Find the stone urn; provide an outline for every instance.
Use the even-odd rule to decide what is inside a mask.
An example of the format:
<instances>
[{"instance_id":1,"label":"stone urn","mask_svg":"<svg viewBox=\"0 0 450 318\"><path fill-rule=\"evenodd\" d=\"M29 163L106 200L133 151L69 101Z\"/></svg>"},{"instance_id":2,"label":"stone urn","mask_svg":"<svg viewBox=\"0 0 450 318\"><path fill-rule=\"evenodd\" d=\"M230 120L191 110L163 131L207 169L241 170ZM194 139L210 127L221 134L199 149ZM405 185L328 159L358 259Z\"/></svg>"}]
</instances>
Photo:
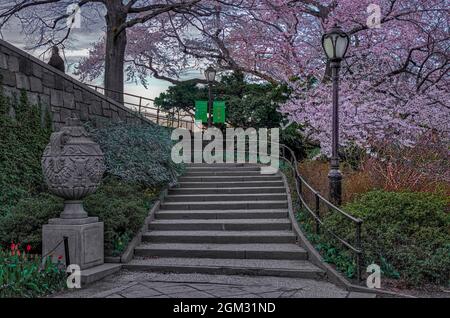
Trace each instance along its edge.
<instances>
[{"instance_id":1,"label":"stone urn","mask_svg":"<svg viewBox=\"0 0 450 318\"><path fill-rule=\"evenodd\" d=\"M78 118L72 117L67 119L66 125L61 128L60 131L52 133L49 144L45 148L41 163L45 181L52 193L65 199L64 206L64 210L59 217L62 219L80 219L89 217L82 205L83 198L90 194L95 192L101 181L105 169L104 160L104 156L98 144L92 140Z\"/></svg>"}]
</instances>

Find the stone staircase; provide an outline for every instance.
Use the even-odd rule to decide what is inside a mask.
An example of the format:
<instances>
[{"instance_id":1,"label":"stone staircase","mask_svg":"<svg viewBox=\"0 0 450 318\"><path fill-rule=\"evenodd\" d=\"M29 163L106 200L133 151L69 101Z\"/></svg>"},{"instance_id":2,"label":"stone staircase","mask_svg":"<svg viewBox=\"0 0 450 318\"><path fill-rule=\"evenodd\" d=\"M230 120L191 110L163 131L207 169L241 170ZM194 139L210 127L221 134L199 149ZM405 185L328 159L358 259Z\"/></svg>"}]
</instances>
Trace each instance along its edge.
<instances>
[{"instance_id":1,"label":"stone staircase","mask_svg":"<svg viewBox=\"0 0 450 318\"><path fill-rule=\"evenodd\" d=\"M264 275L309 278L324 278L324 272L308 261L308 253L296 243L297 239L292 231L289 217L286 190L280 175L261 175L259 165L245 164L190 164L186 174L179 179L179 186L170 190L159 210L155 215L155 220L149 224L148 232L143 235L142 244L135 248L135 258L123 267L129 270L186 273L230 274Z\"/></svg>"}]
</instances>

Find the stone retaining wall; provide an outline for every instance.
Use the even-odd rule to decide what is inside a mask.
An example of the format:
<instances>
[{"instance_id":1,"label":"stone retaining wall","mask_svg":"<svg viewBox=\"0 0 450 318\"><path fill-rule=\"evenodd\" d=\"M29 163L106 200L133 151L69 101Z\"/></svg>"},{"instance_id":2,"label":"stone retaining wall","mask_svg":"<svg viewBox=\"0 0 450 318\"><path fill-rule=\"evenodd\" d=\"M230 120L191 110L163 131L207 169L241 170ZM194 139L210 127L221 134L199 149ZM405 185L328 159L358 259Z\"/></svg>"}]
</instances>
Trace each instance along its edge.
<instances>
[{"instance_id":1,"label":"stone retaining wall","mask_svg":"<svg viewBox=\"0 0 450 318\"><path fill-rule=\"evenodd\" d=\"M63 73L5 41L0 40L0 84L4 95L17 99L20 95L21 91L25 90L31 104L40 104L43 112L47 109L51 111L54 130L58 130L72 114L76 114L83 122L89 120L97 124L108 120L129 122L149 122L141 117L136 113L117 102L99 93L68 75Z\"/></svg>"}]
</instances>

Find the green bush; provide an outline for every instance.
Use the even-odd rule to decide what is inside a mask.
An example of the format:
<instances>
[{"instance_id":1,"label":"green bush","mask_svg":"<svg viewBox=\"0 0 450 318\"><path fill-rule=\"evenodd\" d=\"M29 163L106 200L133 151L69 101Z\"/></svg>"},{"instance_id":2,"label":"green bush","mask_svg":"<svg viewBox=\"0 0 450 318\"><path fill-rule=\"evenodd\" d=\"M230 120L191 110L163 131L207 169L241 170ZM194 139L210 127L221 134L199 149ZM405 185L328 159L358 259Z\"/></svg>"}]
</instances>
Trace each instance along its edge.
<instances>
[{"instance_id":1,"label":"green bush","mask_svg":"<svg viewBox=\"0 0 450 318\"><path fill-rule=\"evenodd\" d=\"M17 102L12 102L11 99L4 97L0 90L0 201L0 216L7 214L10 209L21 199L37 193L42 190L43 183L40 160L44 149L48 142L51 131L51 122L47 111L45 117L41 119L41 109L40 105L30 105L24 91ZM10 109L14 109L15 118L10 116ZM45 119L45 125L42 127L41 122Z\"/></svg>"},{"instance_id":2,"label":"green bush","mask_svg":"<svg viewBox=\"0 0 450 318\"><path fill-rule=\"evenodd\" d=\"M105 253L111 255L119 255L142 225L152 203L159 194L160 187L173 180L177 173L181 172L182 166L173 164L170 157L172 144L169 130L158 126L135 126L120 124L115 124L91 130L92 135L99 143L105 153L108 177L103 181L97 192L88 197L85 202L86 209L90 215L99 217L105 224ZM3 97L0 93L0 243L7 246L12 242L20 242L24 245L30 244L33 252L41 252L41 229L48 219L58 217L63 209L63 200L46 192L41 169L41 156L51 133L51 121L47 111L46 118L41 118L40 106L29 105L24 92L21 96L20 101L12 103L9 99ZM38 257L11 255L10 251L0 251L0 297L32 297L41 296L62 288L65 282L65 275L60 266L48 262L42 268ZM11 107L14 111L15 116L10 116ZM46 125L40 126L43 119Z\"/></svg>"},{"instance_id":3,"label":"green bush","mask_svg":"<svg viewBox=\"0 0 450 318\"><path fill-rule=\"evenodd\" d=\"M142 185L129 183L112 178L107 178L102 183L96 193L92 194L85 200L84 205L90 216L97 216L104 222L105 238L105 249L107 254L117 256L123 251L129 241L141 227L152 203L159 195L159 189L152 190ZM31 197L22 199L11 209L10 213L0 218L0 242L4 246L14 242L21 242L32 246L33 251L40 254L41 248L41 234L42 226L47 223L49 219L58 217L63 209L63 200L53 195L46 193L41 193Z\"/></svg>"},{"instance_id":4,"label":"green bush","mask_svg":"<svg viewBox=\"0 0 450 318\"><path fill-rule=\"evenodd\" d=\"M439 284L444 285L449 284L450 270L450 215L445 211L448 204L448 198L428 193L400 192L372 191L363 195L355 201L344 206L343 209L351 214L364 220L362 234L365 261L366 265L373 263L380 265L385 275L392 277L398 277L408 283L416 286L426 283ZM354 225L346 221L337 213L332 213L325 218L326 225L350 242L354 242Z\"/></svg>"},{"instance_id":5,"label":"green bush","mask_svg":"<svg viewBox=\"0 0 450 318\"><path fill-rule=\"evenodd\" d=\"M133 125L121 123L114 123L101 128L92 128L88 127L92 136L99 144L105 155L105 159L107 168L107 174L111 175L132 183L137 182L149 187L161 186L175 180L176 176L182 171L183 166L175 164L171 159L171 154L172 142L170 138L170 131L166 128L158 126L142 125Z\"/></svg>"},{"instance_id":6,"label":"green bush","mask_svg":"<svg viewBox=\"0 0 450 318\"><path fill-rule=\"evenodd\" d=\"M157 195L154 191L171 181L182 167L172 163L170 156L172 143L168 129L157 126L136 126L121 124L113 124L97 129L90 129L93 136L99 143L105 153L107 167L109 175L115 177L106 179L96 193L86 200L86 205L89 213L100 217L105 223L105 244L107 252L118 254L125 248L129 240L133 237L147 215L152 199ZM26 244L31 244L33 251L41 252L41 228L51 218L58 217L63 209L62 200L45 192L40 162L43 151L48 142L51 131L51 122L47 113L46 118L42 118L39 106L29 104L24 91L18 102L14 102L0 94L0 243L9 244L13 241L20 241ZM11 117L9 112L13 104L15 116ZM40 126L43 119L46 125Z\"/></svg>"},{"instance_id":7,"label":"green bush","mask_svg":"<svg viewBox=\"0 0 450 318\"><path fill-rule=\"evenodd\" d=\"M354 278L356 275L356 262L354 257L350 251L346 249L342 249L338 243L332 240L327 235L323 235L323 231L319 234L315 234L315 224L312 218L309 214L309 212L304 209L298 209L296 216L297 221L300 227L305 234L307 238L321 255L326 263L332 264L348 278ZM298 200L295 204L298 205Z\"/></svg>"},{"instance_id":8,"label":"green bush","mask_svg":"<svg viewBox=\"0 0 450 318\"><path fill-rule=\"evenodd\" d=\"M88 212L90 216L98 216L104 223L105 245L105 253L109 255L116 256L122 252L131 238L135 235L142 225L148 213L153 201L157 198L159 191L152 191L138 183L129 183L113 178L106 178L95 194L89 196L85 201L85 208Z\"/></svg>"},{"instance_id":9,"label":"green bush","mask_svg":"<svg viewBox=\"0 0 450 318\"><path fill-rule=\"evenodd\" d=\"M63 209L63 200L47 193L41 193L32 197L21 199L15 206L11 208L10 212L4 216L0 218L0 241L2 245L9 244L12 242L20 242L31 245L34 251L41 252L41 233L42 225L46 224L50 218L54 218L59 216Z\"/></svg>"},{"instance_id":10,"label":"green bush","mask_svg":"<svg viewBox=\"0 0 450 318\"><path fill-rule=\"evenodd\" d=\"M302 126L296 123L292 123L285 129L280 131L280 142L288 147L293 151L296 156L297 160L299 161L305 158L312 147L310 144L308 144L302 134Z\"/></svg>"},{"instance_id":11,"label":"green bush","mask_svg":"<svg viewBox=\"0 0 450 318\"><path fill-rule=\"evenodd\" d=\"M52 263L49 256L44 263L38 255L32 255L17 246L11 246L11 249L7 250L0 249L0 298L13 297L37 297L49 294L63 289L66 283L66 276L63 263Z\"/></svg>"}]
</instances>

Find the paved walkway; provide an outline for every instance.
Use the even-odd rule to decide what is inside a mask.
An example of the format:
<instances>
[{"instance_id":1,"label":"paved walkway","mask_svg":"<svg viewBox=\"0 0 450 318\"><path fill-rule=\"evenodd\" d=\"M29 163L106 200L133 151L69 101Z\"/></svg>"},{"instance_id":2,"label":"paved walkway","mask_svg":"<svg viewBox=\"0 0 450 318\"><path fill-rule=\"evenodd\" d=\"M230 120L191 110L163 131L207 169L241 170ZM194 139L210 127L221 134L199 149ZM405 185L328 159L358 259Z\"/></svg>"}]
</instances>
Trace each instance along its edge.
<instances>
[{"instance_id":1,"label":"paved walkway","mask_svg":"<svg viewBox=\"0 0 450 318\"><path fill-rule=\"evenodd\" d=\"M69 290L51 297L80 298L313 298L327 298L364 297L369 295L356 293L350 293L328 282L308 279L263 276L237 276L190 274L166 274L146 272L132 272L123 270L117 274L79 290Z\"/></svg>"}]
</instances>

